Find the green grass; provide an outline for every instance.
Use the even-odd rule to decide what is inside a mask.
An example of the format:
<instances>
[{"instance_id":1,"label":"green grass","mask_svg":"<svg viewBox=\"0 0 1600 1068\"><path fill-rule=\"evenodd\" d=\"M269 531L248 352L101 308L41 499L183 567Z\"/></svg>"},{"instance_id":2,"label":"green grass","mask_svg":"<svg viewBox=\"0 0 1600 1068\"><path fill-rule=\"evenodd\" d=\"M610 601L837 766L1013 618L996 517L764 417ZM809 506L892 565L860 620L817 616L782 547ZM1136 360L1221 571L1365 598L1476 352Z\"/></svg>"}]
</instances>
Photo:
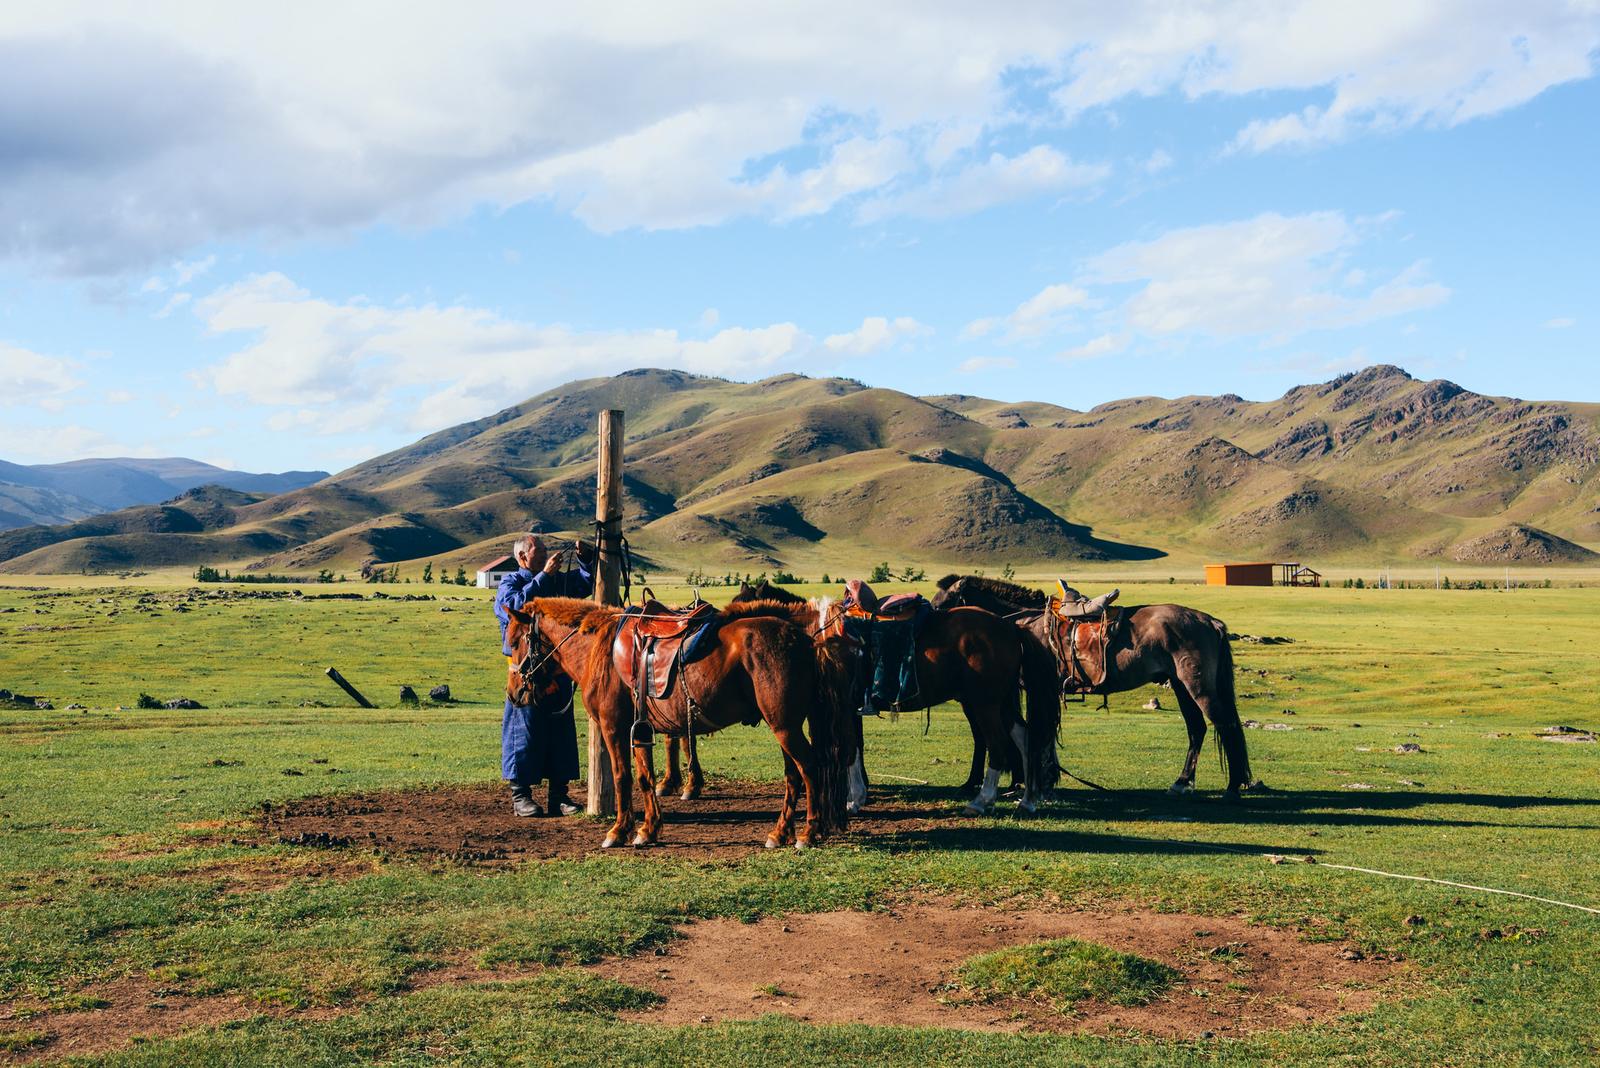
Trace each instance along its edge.
<instances>
[{"instance_id":1,"label":"green grass","mask_svg":"<svg viewBox=\"0 0 1600 1068\"><path fill-rule=\"evenodd\" d=\"M1243 716L1295 729L1248 731L1254 769L1275 791L1229 807L1208 745L1197 799L1167 797L1185 746L1176 714L1141 710L1155 688L1112 697L1109 712L1074 705L1063 722L1062 762L1113 791L1066 790L1032 820L1003 805L995 817L813 850L709 863L627 853L487 870L421 859L254 844L240 831L262 802L329 792L496 779L502 662L483 596L456 602L227 601L141 614L133 587L1 591L0 686L53 699L55 711L0 710L0 1010L95 996L98 984L127 976L185 994L234 994L260 1005L341 1009L333 1018L259 1018L101 1059L112 1064L566 1063L599 1059L713 1065L781 1058L787 1063L1321 1063L1590 1064L1600 1049L1600 918L1527 901L1298 864L1271 865L1251 854L1271 852L1510 889L1600 907L1600 747L1538 740L1549 724L1596 726L1592 653L1600 639L1600 592L1578 589L1489 592L1173 589L1164 584L1124 590L1125 602L1180 599L1221 615L1236 632L1293 638L1288 645L1235 644ZM1408 963L1393 995L1361 1016L1237 1040L1200 1043L811 1025L777 1018L671 1030L617 1019L650 997L573 967L609 954L650 952L688 919L888 905L932 894L1003 904L1039 901L1236 915L1400 956ZM870 765L885 796L945 815L959 811L971 742L960 714L941 707L924 735L922 716L867 721ZM776 780L781 764L765 731L736 728L702 741L711 775ZM549 968L515 982L409 989L427 973L457 962ZM448 682L463 701L445 708L398 708L398 684ZM204 712L117 711L142 692L202 700ZM387 708L357 710L320 673L331 662ZM348 862L335 879L320 866Z\"/></svg>"},{"instance_id":2,"label":"green grass","mask_svg":"<svg viewBox=\"0 0 1600 1068\"><path fill-rule=\"evenodd\" d=\"M986 999L1009 998L1037 1001L1061 1013L1069 1013L1078 1002L1091 999L1124 1006L1143 1006L1158 997L1182 976L1179 972L1159 962L1079 939L1063 938L989 952L970 959L961 966L959 978L964 988Z\"/></svg>"}]
</instances>

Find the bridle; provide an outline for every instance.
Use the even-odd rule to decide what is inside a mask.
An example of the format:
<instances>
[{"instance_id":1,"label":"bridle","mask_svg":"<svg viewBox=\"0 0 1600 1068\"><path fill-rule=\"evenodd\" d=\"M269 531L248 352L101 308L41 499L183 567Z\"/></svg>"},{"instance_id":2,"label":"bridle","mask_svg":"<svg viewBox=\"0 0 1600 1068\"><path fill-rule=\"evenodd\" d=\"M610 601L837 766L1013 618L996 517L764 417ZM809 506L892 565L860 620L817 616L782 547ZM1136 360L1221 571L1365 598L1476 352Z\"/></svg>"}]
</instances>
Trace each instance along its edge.
<instances>
[{"instance_id":1,"label":"bridle","mask_svg":"<svg viewBox=\"0 0 1600 1068\"><path fill-rule=\"evenodd\" d=\"M537 694L537 679L540 671L555 657L556 653L564 644L578 633L578 628L574 628L558 642L551 644L543 635L538 623L538 612L525 607L521 614L526 616L528 621L524 626L528 651L519 661L512 665L512 669L521 679L526 692L531 698Z\"/></svg>"}]
</instances>

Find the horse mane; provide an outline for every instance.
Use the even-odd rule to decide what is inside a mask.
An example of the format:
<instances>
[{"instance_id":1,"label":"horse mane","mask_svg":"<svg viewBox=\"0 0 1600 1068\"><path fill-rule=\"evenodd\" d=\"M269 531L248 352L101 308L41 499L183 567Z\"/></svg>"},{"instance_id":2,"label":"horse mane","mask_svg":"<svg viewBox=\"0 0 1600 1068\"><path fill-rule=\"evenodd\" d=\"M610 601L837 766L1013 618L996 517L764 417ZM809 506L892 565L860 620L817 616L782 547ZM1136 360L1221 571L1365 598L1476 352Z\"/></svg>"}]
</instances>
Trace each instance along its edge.
<instances>
[{"instance_id":1,"label":"horse mane","mask_svg":"<svg viewBox=\"0 0 1600 1068\"><path fill-rule=\"evenodd\" d=\"M739 593L732 599L734 603L748 603L752 601L768 601L786 604L803 604L806 600L764 579L758 586L752 586L742 583Z\"/></svg>"},{"instance_id":2,"label":"horse mane","mask_svg":"<svg viewBox=\"0 0 1600 1068\"><path fill-rule=\"evenodd\" d=\"M575 627L582 633L596 633L622 613L620 609L584 599L561 597L536 598L538 612L559 625Z\"/></svg>"},{"instance_id":3,"label":"horse mane","mask_svg":"<svg viewBox=\"0 0 1600 1068\"><path fill-rule=\"evenodd\" d=\"M722 614L730 620L753 618L777 618L804 626L808 624L814 611L806 601L783 601L772 599L765 600L733 601L722 610Z\"/></svg>"},{"instance_id":4,"label":"horse mane","mask_svg":"<svg viewBox=\"0 0 1600 1068\"><path fill-rule=\"evenodd\" d=\"M950 573L938 580L936 585L938 589L942 591L946 590L953 585L963 577L956 573Z\"/></svg>"},{"instance_id":5,"label":"horse mane","mask_svg":"<svg viewBox=\"0 0 1600 1068\"><path fill-rule=\"evenodd\" d=\"M1038 590L1003 580L973 575L965 576L946 576L952 585L958 580L963 582L965 586L984 592L1002 601L1024 607L1044 607L1048 601L1047 595ZM944 579L940 581L940 589L947 589Z\"/></svg>"}]
</instances>

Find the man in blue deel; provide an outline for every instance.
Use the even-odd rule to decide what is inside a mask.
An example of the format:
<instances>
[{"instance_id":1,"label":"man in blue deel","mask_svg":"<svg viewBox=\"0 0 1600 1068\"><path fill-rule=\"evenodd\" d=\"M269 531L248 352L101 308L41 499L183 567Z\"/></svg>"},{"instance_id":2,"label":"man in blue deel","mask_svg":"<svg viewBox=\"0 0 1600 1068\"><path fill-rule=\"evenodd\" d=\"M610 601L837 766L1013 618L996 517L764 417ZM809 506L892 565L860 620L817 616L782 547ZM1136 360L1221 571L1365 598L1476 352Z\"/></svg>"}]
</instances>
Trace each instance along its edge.
<instances>
[{"instance_id":1,"label":"man in blue deel","mask_svg":"<svg viewBox=\"0 0 1600 1068\"><path fill-rule=\"evenodd\" d=\"M510 786L514 813L518 816L572 815L580 811L567 796L568 783L579 775L573 704L573 682L551 662L535 680L533 704L524 707L506 700L502 731L502 775ZM493 606L500 623L503 655L512 655L505 645L509 609L521 609L531 598L561 596L586 598L592 594L592 549L580 542L576 547L551 554L539 537L530 533L517 540L512 551L520 569L501 580ZM535 783L549 781L548 807L542 810L532 796Z\"/></svg>"}]
</instances>

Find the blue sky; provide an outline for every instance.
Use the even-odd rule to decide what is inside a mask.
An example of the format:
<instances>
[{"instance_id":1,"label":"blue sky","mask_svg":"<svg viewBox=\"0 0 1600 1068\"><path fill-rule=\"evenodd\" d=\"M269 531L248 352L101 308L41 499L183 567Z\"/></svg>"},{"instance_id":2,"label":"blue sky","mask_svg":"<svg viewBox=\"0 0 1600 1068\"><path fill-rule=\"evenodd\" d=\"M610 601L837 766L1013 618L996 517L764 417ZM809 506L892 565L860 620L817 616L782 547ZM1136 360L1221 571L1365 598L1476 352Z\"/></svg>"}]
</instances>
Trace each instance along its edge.
<instances>
[{"instance_id":1,"label":"blue sky","mask_svg":"<svg viewBox=\"0 0 1600 1068\"><path fill-rule=\"evenodd\" d=\"M385 5L293 6L219 17L191 4L149 5L134 21L73 3L0 11L0 459L40 463L94 455L187 455L253 470L341 467L570 380L653 364L751 380L784 371L843 375L918 394L963 392L1084 407L1128 395L1234 392L1257 399L1380 361L1498 395L1600 401L1596 178L1600 165L1600 6L1580 3L1453 4L1097 5L607 5L604 16L515 5L401 17Z\"/></svg>"}]
</instances>

